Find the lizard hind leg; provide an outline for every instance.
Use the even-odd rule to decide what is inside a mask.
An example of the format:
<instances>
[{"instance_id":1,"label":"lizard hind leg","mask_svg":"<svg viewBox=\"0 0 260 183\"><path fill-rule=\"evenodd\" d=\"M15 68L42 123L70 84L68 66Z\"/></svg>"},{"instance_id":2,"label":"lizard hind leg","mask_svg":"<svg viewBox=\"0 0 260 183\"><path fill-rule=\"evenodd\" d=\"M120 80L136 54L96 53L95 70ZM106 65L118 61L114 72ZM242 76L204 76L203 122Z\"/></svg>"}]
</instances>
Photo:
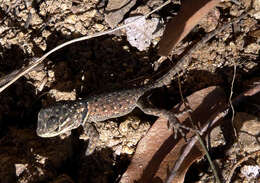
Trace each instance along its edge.
<instances>
[{"instance_id":1,"label":"lizard hind leg","mask_svg":"<svg viewBox=\"0 0 260 183\"><path fill-rule=\"evenodd\" d=\"M168 110L164 109L160 109L154 106L150 103L147 100L146 96L142 96L138 101L137 103L137 107L141 109L145 114L151 115L159 117L163 117L167 119L168 121L168 128L173 130L174 132L174 138L176 139L179 132L183 138L184 136L185 138L185 132L184 134L183 129L190 130L190 128L183 125L179 122L175 114L172 112Z\"/></svg>"},{"instance_id":2,"label":"lizard hind leg","mask_svg":"<svg viewBox=\"0 0 260 183\"><path fill-rule=\"evenodd\" d=\"M92 154L96 148L97 143L99 140L99 134L95 126L91 123L86 122L83 126L84 132L80 137L80 139L87 140L87 139L89 140L88 145L86 149L85 155L88 156Z\"/></svg>"}]
</instances>

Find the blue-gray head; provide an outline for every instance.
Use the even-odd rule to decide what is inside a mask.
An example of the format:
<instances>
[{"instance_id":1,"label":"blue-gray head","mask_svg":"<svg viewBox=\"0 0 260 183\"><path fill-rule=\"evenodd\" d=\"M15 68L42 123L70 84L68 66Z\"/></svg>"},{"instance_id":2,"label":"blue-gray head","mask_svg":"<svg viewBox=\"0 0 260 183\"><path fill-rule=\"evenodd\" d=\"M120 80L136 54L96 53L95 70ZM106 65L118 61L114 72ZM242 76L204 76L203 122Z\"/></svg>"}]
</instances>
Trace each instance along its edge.
<instances>
[{"instance_id":1,"label":"blue-gray head","mask_svg":"<svg viewBox=\"0 0 260 183\"><path fill-rule=\"evenodd\" d=\"M87 109L87 104L81 101L62 101L57 103L46 108L41 109L39 113L38 114L37 135L41 137L53 137L62 134L78 127L82 124L84 120L87 116L88 108Z\"/></svg>"}]
</instances>

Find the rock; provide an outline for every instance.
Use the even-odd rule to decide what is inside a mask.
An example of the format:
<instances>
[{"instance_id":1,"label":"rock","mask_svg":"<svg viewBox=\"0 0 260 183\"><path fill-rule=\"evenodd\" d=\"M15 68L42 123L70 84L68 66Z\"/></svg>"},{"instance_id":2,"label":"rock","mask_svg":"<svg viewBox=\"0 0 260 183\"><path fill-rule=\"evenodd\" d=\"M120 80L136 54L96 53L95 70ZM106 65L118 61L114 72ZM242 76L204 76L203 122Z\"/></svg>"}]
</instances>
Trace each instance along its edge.
<instances>
[{"instance_id":1,"label":"rock","mask_svg":"<svg viewBox=\"0 0 260 183\"><path fill-rule=\"evenodd\" d=\"M109 25L110 27L114 28L118 23L122 21L125 14L135 5L136 1L137 0L109 0L109 1L107 5L106 10L105 20Z\"/></svg>"},{"instance_id":2,"label":"rock","mask_svg":"<svg viewBox=\"0 0 260 183\"><path fill-rule=\"evenodd\" d=\"M260 175L259 176L260 171L260 167L258 165L252 166L254 165L245 165L240 169L242 170L240 170L244 177L246 177L247 180L251 180L252 181L258 178Z\"/></svg>"},{"instance_id":3,"label":"rock","mask_svg":"<svg viewBox=\"0 0 260 183\"><path fill-rule=\"evenodd\" d=\"M150 127L150 124L147 122L140 123L140 119L132 117L129 117L119 125L116 122L110 121L107 123L100 123L97 127L98 130L100 134L100 141L98 145L97 144L98 148L103 146L104 147L108 147L114 149L112 150L116 152L116 154L126 153L124 154L133 154L135 147L139 141L146 133Z\"/></svg>"},{"instance_id":4,"label":"rock","mask_svg":"<svg viewBox=\"0 0 260 183\"><path fill-rule=\"evenodd\" d=\"M210 139L211 147L217 147L223 145L225 145L226 142L225 141L222 131L220 126L218 126L213 129L212 130L210 134Z\"/></svg>"},{"instance_id":5,"label":"rock","mask_svg":"<svg viewBox=\"0 0 260 183\"><path fill-rule=\"evenodd\" d=\"M259 118L256 118L258 117L246 113L240 112L235 115L234 124L235 127L238 133L238 141L241 145L242 146L244 151L248 153L255 151L260 149L260 145L257 141L260 139L257 140L258 137L256 136L260 134L260 123Z\"/></svg>"}]
</instances>

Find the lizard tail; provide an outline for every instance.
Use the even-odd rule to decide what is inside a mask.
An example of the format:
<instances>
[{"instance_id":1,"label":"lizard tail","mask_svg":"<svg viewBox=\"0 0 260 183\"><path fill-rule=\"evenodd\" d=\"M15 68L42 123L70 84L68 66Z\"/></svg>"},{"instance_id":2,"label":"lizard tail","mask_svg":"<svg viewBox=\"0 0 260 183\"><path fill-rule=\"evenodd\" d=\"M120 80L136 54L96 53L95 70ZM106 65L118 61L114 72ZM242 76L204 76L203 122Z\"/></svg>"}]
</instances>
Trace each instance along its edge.
<instances>
[{"instance_id":1,"label":"lizard tail","mask_svg":"<svg viewBox=\"0 0 260 183\"><path fill-rule=\"evenodd\" d=\"M161 77L156 80L149 83L145 86L145 88L148 92L149 89L158 88L163 87L161 86L169 85L171 82L174 76L180 72L188 66L191 60L190 56L191 56L192 51L193 51L201 47L203 43L207 42L205 41L202 42L203 38L202 40L192 46L187 52L170 70ZM166 57L160 57L163 59Z\"/></svg>"},{"instance_id":2,"label":"lizard tail","mask_svg":"<svg viewBox=\"0 0 260 183\"><path fill-rule=\"evenodd\" d=\"M184 69L190 64L191 60L191 52L199 49L208 41L217 34L228 27L233 23L237 22L243 18L247 15L247 13L243 13L238 17L234 19L230 22L221 25L213 31L207 34L199 41L193 45L191 47L180 59L175 66L171 68L168 72L161 77L154 81L144 86L146 91L147 91L153 88L157 88L170 84L174 76ZM161 59L165 59L165 57L161 57Z\"/></svg>"}]
</instances>

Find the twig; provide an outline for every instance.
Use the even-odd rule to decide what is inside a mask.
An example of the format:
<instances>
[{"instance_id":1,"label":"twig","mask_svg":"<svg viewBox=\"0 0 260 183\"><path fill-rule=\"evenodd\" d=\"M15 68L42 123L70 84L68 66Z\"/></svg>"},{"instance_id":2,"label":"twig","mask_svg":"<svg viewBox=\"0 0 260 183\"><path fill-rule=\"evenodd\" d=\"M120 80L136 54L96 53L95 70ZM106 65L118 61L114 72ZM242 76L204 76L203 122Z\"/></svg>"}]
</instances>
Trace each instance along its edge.
<instances>
[{"instance_id":1,"label":"twig","mask_svg":"<svg viewBox=\"0 0 260 183\"><path fill-rule=\"evenodd\" d=\"M230 0L230 1L239 6L241 6L241 2L240 2L236 0Z\"/></svg>"},{"instance_id":2,"label":"twig","mask_svg":"<svg viewBox=\"0 0 260 183\"><path fill-rule=\"evenodd\" d=\"M86 40L97 37L112 33L113 32L124 28L129 26L133 24L140 19L144 17L139 17L141 18L136 19L132 22L130 22L121 26L103 32L99 32L92 35L86 36L85 36L71 40L60 45L54 48L45 54L40 58L38 59L32 64L26 67L19 72L18 72L16 76L14 77L4 85L0 87L0 93L20 78L29 72L34 68L41 63L51 54L64 47L74 43ZM148 13L148 14L144 16L147 17L156 11L157 11L171 2L172 1L168 0L163 5ZM5 82L5 79L1 78L0 79L0 83L1 83L3 79ZM5 76L4 78L9 78L9 76Z\"/></svg>"},{"instance_id":3,"label":"twig","mask_svg":"<svg viewBox=\"0 0 260 183\"><path fill-rule=\"evenodd\" d=\"M157 11L164 7L165 6L172 2L172 0L169 0L167 1L157 8L153 10L146 15L144 16L147 18L152 14Z\"/></svg>"},{"instance_id":4,"label":"twig","mask_svg":"<svg viewBox=\"0 0 260 183\"><path fill-rule=\"evenodd\" d=\"M174 167L169 176L166 182L167 183L171 183L174 178L177 174L177 172L179 169L182 163L189 153L195 144L198 140L198 138L196 135L195 138L194 136L188 145L187 145L182 154L176 162ZM221 110L220 111L216 117L214 115L213 117L215 118L210 118L204 126L200 131L200 134L201 136L207 131L208 127L209 127L214 124L221 119L227 115L229 111L229 105L227 106ZM239 21L247 15L247 13L244 13L232 21L224 24L225 25L220 26L214 31L208 34L212 35L209 37L211 38L215 36L215 35L229 26L233 23ZM207 35L204 37L208 37L208 35ZM260 89L260 84L259 86L259 91ZM232 103L234 106L234 101ZM235 101L236 102L238 99L235 100ZM209 40L208 38L207 41ZM189 62L188 60L187 62ZM253 91L252 93L254 93Z\"/></svg>"},{"instance_id":5,"label":"twig","mask_svg":"<svg viewBox=\"0 0 260 183\"><path fill-rule=\"evenodd\" d=\"M232 79L230 91L229 102L232 112L232 114L231 121L232 125L235 135L236 139L238 138L236 128L234 126L234 120L235 112L234 108L232 104L232 100L233 92L234 85L236 74L236 65L235 61L233 61L234 69L233 77Z\"/></svg>"},{"instance_id":6,"label":"twig","mask_svg":"<svg viewBox=\"0 0 260 183\"><path fill-rule=\"evenodd\" d=\"M250 158L258 154L260 154L260 150L258 150L254 152L250 154L249 154L245 157L244 157L235 164L230 172L230 173L226 182L226 183L230 183L235 170L236 170L237 167L241 165L244 161L246 161Z\"/></svg>"},{"instance_id":7,"label":"twig","mask_svg":"<svg viewBox=\"0 0 260 183\"><path fill-rule=\"evenodd\" d=\"M196 136L200 144L205 152L206 156L208 160L213 173L215 177L217 183L221 183L220 179L218 175L218 173L214 164L206 147L199 133L197 132L196 131Z\"/></svg>"},{"instance_id":8,"label":"twig","mask_svg":"<svg viewBox=\"0 0 260 183\"><path fill-rule=\"evenodd\" d=\"M197 136L194 136L189 143L185 148L182 154L178 160L177 160L173 169L167 181L167 183L171 183L174 178L177 174L177 172L181 165L184 160L190 152L191 150L197 142L198 140ZM223 107L222 107L217 114L218 115L212 115L211 118L210 118L199 132L201 136L205 134L205 133L209 128L210 127L216 125L219 120L224 118L228 113L230 109L230 107L231 106L227 105ZM246 98L246 97L255 95L256 94L260 92L260 83L253 88L241 94L234 99L233 98L232 105L235 106L236 106Z\"/></svg>"},{"instance_id":9,"label":"twig","mask_svg":"<svg viewBox=\"0 0 260 183\"><path fill-rule=\"evenodd\" d=\"M187 105L184 99L181 87L180 77L179 76L179 72L178 74L178 78L177 76L178 80L179 92L183 103L185 108L187 109L187 108L191 109L190 106ZM194 123L191 117L191 116L190 112L187 113L189 114L188 117L192 125L192 128L197 129L197 128Z\"/></svg>"},{"instance_id":10,"label":"twig","mask_svg":"<svg viewBox=\"0 0 260 183\"><path fill-rule=\"evenodd\" d=\"M221 183L220 179L217 172L216 168L212 160L204 143L199 133L197 132L199 131L195 131L196 137L197 137L199 142L202 147L202 148L204 151L208 160L214 175L216 179L216 181L217 183ZM187 106L182 93L180 80L178 76L178 80L179 90L183 104L184 104L185 108L189 107L189 108L191 107ZM192 120L190 112L188 113L188 117L193 126L194 128L195 126L193 120Z\"/></svg>"}]
</instances>

